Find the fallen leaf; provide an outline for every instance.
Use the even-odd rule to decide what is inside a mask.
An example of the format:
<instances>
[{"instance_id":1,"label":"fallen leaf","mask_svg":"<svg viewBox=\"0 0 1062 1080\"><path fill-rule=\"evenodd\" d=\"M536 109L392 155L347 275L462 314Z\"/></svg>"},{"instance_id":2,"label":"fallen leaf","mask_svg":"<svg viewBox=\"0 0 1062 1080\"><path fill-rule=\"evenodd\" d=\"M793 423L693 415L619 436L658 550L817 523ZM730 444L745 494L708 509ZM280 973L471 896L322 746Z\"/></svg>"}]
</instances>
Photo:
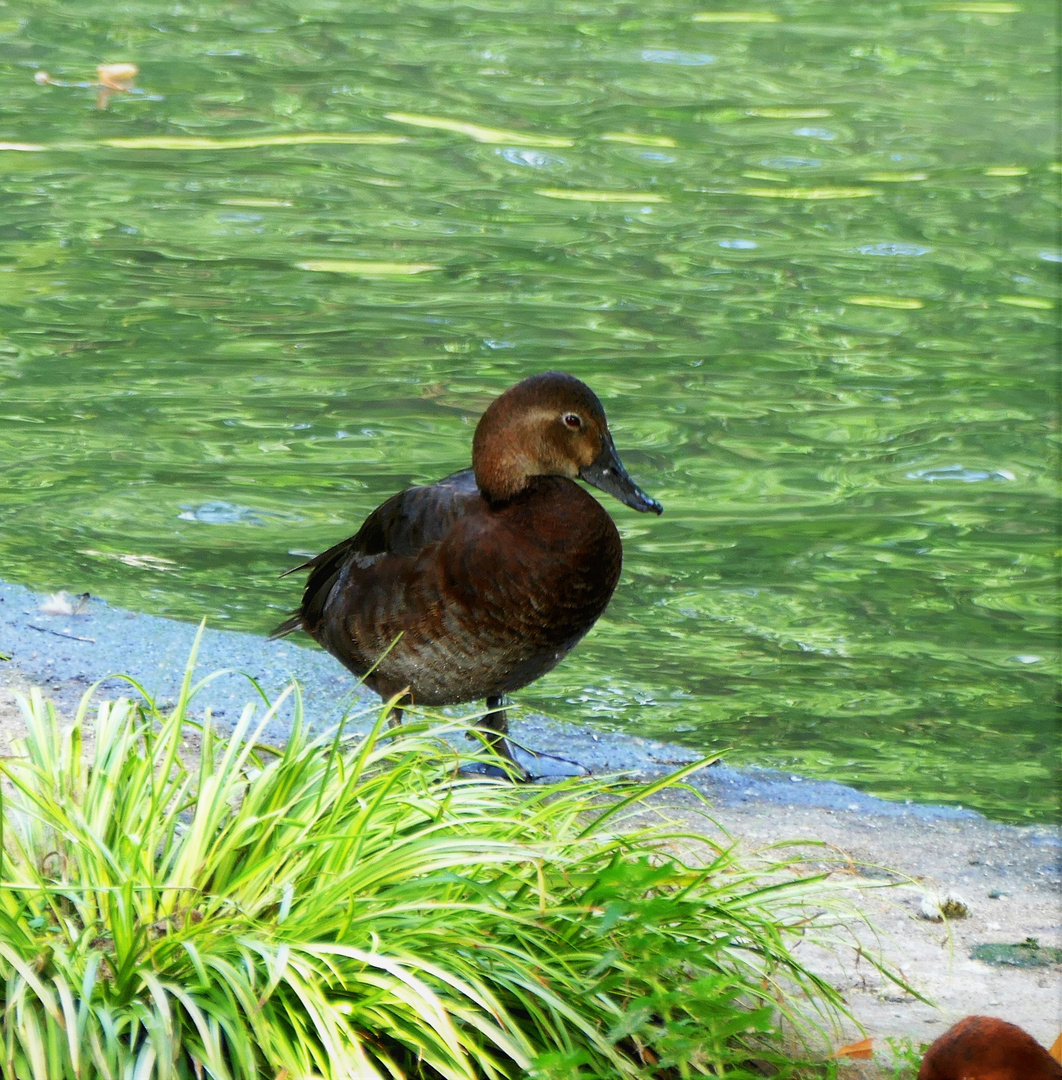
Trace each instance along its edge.
<instances>
[{"instance_id":1,"label":"fallen leaf","mask_svg":"<svg viewBox=\"0 0 1062 1080\"><path fill-rule=\"evenodd\" d=\"M924 307L924 302L918 298L866 295L842 297L842 302L859 306L886 308L901 310L916 310ZM935 917L939 922L939 913Z\"/></svg>"},{"instance_id":2,"label":"fallen leaf","mask_svg":"<svg viewBox=\"0 0 1062 1080\"><path fill-rule=\"evenodd\" d=\"M131 89L131 83L139 72L138 68L135 64L127 63L118 63L114 64L102 64L97 67L97 75L99 83L106 88L113 90L127 92Z\"/></svg>"},{"instance_id":3,"label":"fallen leaf","mask_svg":"<svg viewBox=\"0 0 1062 1080\"><path fill-rule=\"evenodd\" d=\"M923 181L929 179L929 174L924 172L899 172L888 171L864 174L861 179L871 182L897 183Z\"/></svg>"},{"instance_id":4,"label":"fallen leaf","mask_svg":"<svg viewBox=\"0 0 1062 1080\"><path fill-rule=\"evenodd\" d=\"M744 109L744 115L763 118L780 119L826 118L833 115L832 110L820 108L799 109L791 108L763 107Z\"/></svg>"},{"instance_id":5,"label":"fallen leaf","mask_svg":"<svg viewBox=\"0 0 1062 1080\"><path fill-rule=\"evenodd\" d=\"M535 189L535 193L541 196L561 200L612 203L660 203L668 201L667 195L649 192L586 190L558 189Z\"/></svg>"},{"instance_id":6,"label":"fallen leaf","mask_svg":"<svg viewBox=\"0 0 1062 1080\"><path fill-rule=\"evenodd\" d=\"M847 1058L850 1059L872 1059L873 1055L873 1038L867 1038L860 1041L840 1047L831 1057L835 1059Z\"/></svg>"},{"instance_id":7,"label":"fallen leaf","mask_svg":"<svg viewBox=\"0 0 1062 1080\"><path fill-rule=\"evenodd\" d=\"M293 133L281 135L218 138L190 136L154 136L115 138L103 140L102 145L118 149L199 150L211 150L240 149L264 147L319 144L362 145L386 145L402 143L408 140L402 136L376 132Z\"/></svg>"},{"instance_id":8,"label":"fallen leaf","mask_svg":"<svg viewBox=\"0 0 1062 1080\"><path fill-rule=\"evenodd\" d=\"M692 17L692 22L709 23L776 23L781 21L780 16L773 12L761 11L715 11L709 12L696 12Z\"/></svg>"},{"instance_id":9,"label":"fallen leaf","mask_svg":"<svg viewBox=\"0 0 1062 1080\"><path fill-rule=\"evenodd\" d=\"M409 276L442 269L438 264L350 260L320 259L322 260L308 260L295 263L297 268L313 272L348 274L365 277Z\"/></svg>"},{"instance_id":10,"label":"fallen leaf","mask_svg":"<svg viewBox=\"0 0 1062 1080\"><path fill-rule=\"evenodd\" d=\"M611 132L600 135L602 141L614 142L638 146L652 146L672 148L677 147L677 141L673 138L666 136L660 136L629 132Z\"/></svg>"},{"instance_id":11,"label":"fallen leaf","mask_svg":"<svg viewBox=\"0 0 1062 1080\"><path fill-rule=\"evenodd\" d=\"M512 131L487 127L469 122L440 117L395 112L385 114L386 118L398 123L462 134L482 143L553 148L569 147L573 145L573 140L566 137Z\"/></svg>"},{"instance_id":12,"label":"fallen leaf","mask_svg":"<svg viewBox=\"0 0 1062 1080\"><path fill-rule=\"evenodd\" d=\"M877 190L870 188L842 187L824 187L817 188L785 188L773 189L753 187L735 189L734 193L752 197L807 200L829 200L871 197L878 195Z\"/></svg>"},{"instance_id":13,"label":"fallen leaf","mask_svg":"<svg viewBox=\"0 0 1062 1080\"><path fill-rule=\"evenodd\" d=\"M1053 310L1054 302L1045 298L1021 295L1014 296L1008 295L995 296L996 302L1012 306L1037 310Z\"/></svg>"},{"instance_id":14,"label":"fallen leaf","mask_svg":"<svg viewBox=\"0 0 1062 1080\"><path fill-rule=\"evenodd\" d=\"M1062 1032L1055 1041L1049 1051L1050 1056L1060 1063L1062 1063Z\"/></svg>"}]
</instances>

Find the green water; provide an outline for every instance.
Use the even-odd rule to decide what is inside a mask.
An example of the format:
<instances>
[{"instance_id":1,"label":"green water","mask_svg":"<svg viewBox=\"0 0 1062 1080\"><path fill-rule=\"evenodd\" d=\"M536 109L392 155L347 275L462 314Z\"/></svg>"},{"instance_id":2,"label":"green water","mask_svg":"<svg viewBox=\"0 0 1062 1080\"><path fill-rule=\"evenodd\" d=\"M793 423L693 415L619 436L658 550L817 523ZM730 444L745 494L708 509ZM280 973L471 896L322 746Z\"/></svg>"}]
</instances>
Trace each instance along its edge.
<instances>
[{"instance_id":1,"label":"green water","mask_svg":"<svg viewBox=\"0 0 1062 1080\"><path fill-rule=\"evenodd\" d=\"M276 574L348 534L386 494L466 465L476 415L504 387L533 371L560 367L588 380L605 402L628 470L667 510L652 521L610 502L627 545L624 581L608 614L563 667L518 696L522 704L557 716L659 737L853 784L889 797L967 804L1005 821L1047 820L1055 805L1057 631L1056 334L1059 256L1052 7L1044 3L679 3L504 2L399 4L396 14L346 0L191 3L12 0L0 6L0 139L23 147L0 151L0 577L44 589L90 590L118 605L263 632L295 603L300 582ZM35 84L37 70L65 83L91 82L98 62L138 63L137 90L98 108L95 88Z\"/></svg>"}]
</instances>

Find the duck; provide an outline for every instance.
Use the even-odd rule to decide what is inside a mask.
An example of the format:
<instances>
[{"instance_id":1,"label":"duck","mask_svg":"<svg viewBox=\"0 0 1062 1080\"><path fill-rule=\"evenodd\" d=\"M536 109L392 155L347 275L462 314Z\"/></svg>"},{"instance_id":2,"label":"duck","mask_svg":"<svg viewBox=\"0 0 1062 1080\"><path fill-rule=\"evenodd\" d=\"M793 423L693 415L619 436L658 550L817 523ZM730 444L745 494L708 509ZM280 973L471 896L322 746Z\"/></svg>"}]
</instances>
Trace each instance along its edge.
<instances>
[{"instance_id":1,"label":"duck","mask_svg":"<svg viewBox=\"0 0 1062 1080\"><path fill-rule=\"evenodd\" d=\"M299 608L272 632L274 639L301 629L393 707L392 724L412 705L443 706L485 701L487 709L477 723L486 744L522 780L530 777L517 763L508 740L507 697L554 669L589 631L607 607L618 584L622 563L622 541L612 517L578 480L612 496L635 511L662 514L663 507L635 484L620 460L600 399L584 382L565 372L549 371L523 379L493 401L479 419L472 441L472 466L430 484L411 487L390 497L372 512L354 535L287 572L309 572Z\"/></svg>"},{"instance_id":2,"label":"duck","mask_svg":"<svg viewBox=\"0 0 1062 1080\"><path fill-rule=\"evenodd\" d=\"M1019 1026L994 1017L968 1016L954 1025L932 1044L924 1054L917 1080L1062 1080L1062 1065L1030 1035Z\"/></svg>"}]
</instances>

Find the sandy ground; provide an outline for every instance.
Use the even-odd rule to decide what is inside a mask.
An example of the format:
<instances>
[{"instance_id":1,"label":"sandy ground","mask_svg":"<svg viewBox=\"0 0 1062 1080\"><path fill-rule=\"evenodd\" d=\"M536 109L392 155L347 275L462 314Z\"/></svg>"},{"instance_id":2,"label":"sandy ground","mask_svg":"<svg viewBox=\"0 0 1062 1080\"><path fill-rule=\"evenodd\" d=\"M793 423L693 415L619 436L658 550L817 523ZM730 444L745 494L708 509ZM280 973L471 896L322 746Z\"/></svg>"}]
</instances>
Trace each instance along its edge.
<instances>
[{"instance_id":1,"label":"sandy ground","mask_svg":"<svg viewBox=\"0 0 1062 1080\"><path fill-rule=\"evenodd\" d=\"M739 805L715 805L710 812L718 825L750 852L782 841L816 841L804 850L810 866L829 870L836 884L869 886L844 891L875 930L851 921L869 952L879 951L930 1004L924 1003L883 978L872 965L847 953L840 956L801 946L803 960L841 990L851 1010L879 1051L879 1063L851 1062L842 1066L842 1077L892 1077L889 1039L915 1048L929 1043L960 1017L977 1013L1000 1017L1021 1025L1048 1047L1062 1031L1062 964L1027 968L991 966L970 956L972 947L986 943L1016 944L1033 937L1042 945L1062 947L1062 854L1057 829L1008 827L979 818L948 819L876 814L865 805L851 811L834 807L780 804L776 797L767 803L752 799ZM0 754L11 754L11 740L26 733L14 692L29 685L10 664L0 666ZM969 916L931 923L919 914L925 896L957 893L969 909ZM687 821L709 834L716 830L699 815L687 814ZM852 1041L865 1034L853 1026L846 1034Z\"/></svg>"},{"instance_id":2,"label":"sandy ground","mask_svg":"<svg viewBox=\"0 0 1062 1080\"><path fill-rule=\"evenodd\" d=\"M1050 830L1018 829L985 821L899 821L825 808L750 806L712 811L722 826L748 848L806 837L831 845L836 851L806 848L810 864L833 870L832 879L844 885L844 878L884 887L857 889L852 901L874 930L854 919L850 925L871 954L877 950L932 1005L920 1001L886 979L867 962L854 962L851 954L828 954L814 949L803 952L805 962L841 990L850 1009L885 1058L890 1040L918 1047L933 1041L958 1019L973 1014L996 1016L1019 1024L1049 1048L1062 1031L1062 967L996 967L970 957L974 946L989 943L1017 944L1033 937L1043 946L1062 946L1062 901L1058 848ZM969 915L932 923L920 915L924 899L951 893L963 899ZM844 1075L888 1075L853 1062ZM852 1028L847 1034L853 1041L864 1034Z\"/></svg>"}]
</instances>

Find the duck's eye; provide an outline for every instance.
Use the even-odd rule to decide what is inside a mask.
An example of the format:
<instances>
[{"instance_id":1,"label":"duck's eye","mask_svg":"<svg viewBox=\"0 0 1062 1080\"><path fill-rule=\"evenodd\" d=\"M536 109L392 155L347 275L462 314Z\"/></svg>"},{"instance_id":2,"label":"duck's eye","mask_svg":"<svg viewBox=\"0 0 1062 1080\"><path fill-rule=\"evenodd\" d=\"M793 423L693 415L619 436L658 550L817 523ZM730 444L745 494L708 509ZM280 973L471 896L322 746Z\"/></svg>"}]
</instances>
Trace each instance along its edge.
<instances>
[{"instance_id":1,"label":"duck's eye","mask_svg":"<svg viewBox=\"0 0 1062 1080\"><path fill-rule=\"evenodd\" d=\"M568 413L563 416L563 421L568 428L572 430L576 430L582 426L582 421L578 414L572 413Z\"/></svg>"}]
</instances>

